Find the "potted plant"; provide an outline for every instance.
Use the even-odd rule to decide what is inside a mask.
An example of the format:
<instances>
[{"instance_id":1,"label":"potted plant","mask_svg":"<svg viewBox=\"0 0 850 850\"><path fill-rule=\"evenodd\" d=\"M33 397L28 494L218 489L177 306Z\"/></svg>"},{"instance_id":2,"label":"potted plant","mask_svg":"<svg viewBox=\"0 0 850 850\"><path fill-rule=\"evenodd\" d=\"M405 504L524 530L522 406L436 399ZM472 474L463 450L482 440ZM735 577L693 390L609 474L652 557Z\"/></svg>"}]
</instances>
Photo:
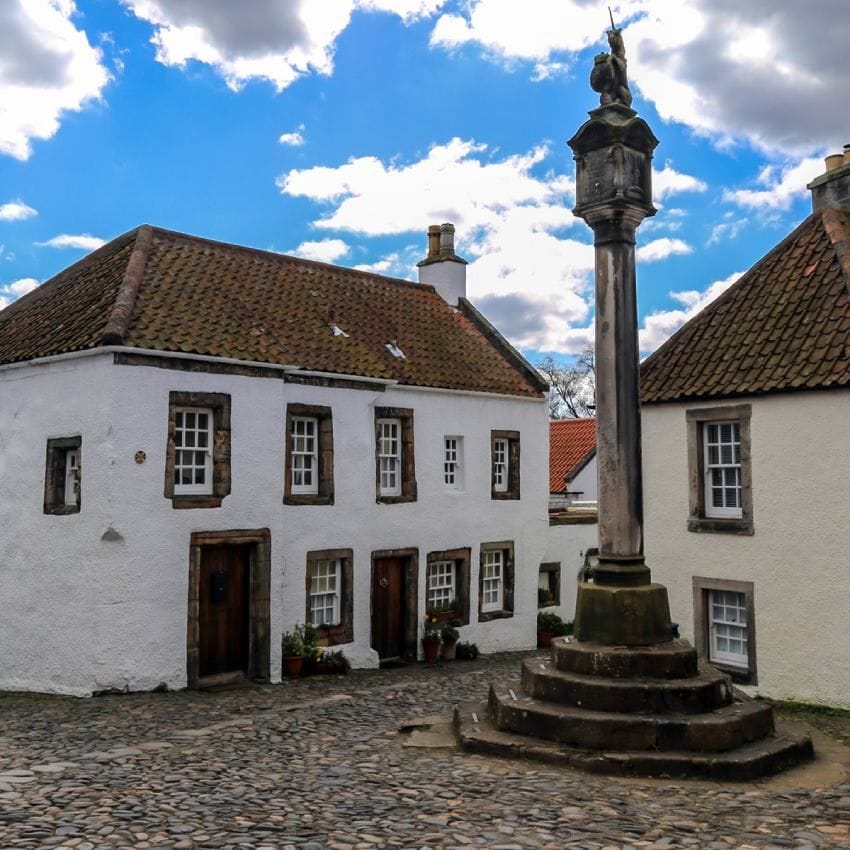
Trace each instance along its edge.
<instances>
[{"instance_id":1,"label":"potted plant","mask_svg":"<svg viewBox=\"0 0 850 850\"><path fill-rule=\"evenodd\" d=\"M476 644L471 642L458 642L456 646L456 658L459 660L475 660L479 654L479 650Z\"/></svg>"},{"instance_id":2,"label":"potted plant","mask_svg":"<svg viewBox=\"0 0 850 850\"><path fill-rule=\"evenodd\" d=\"M442 643L442 657L444 661L454 661L456 654L456 646L461 633L451 624L445 624L440 631L440 636Z\"/></svg>"},{"instance_id":3,"label":"potted plant","mask_svg":"<svg viewBox=\"0 0 850 850\"><path fill-rule=\"evenodd\" d=\"M552 612L540 611L537 616L537 647L546 648L550 646L552 638L561 633L564 622L556 613Z\"/></svg>"},{"instance_id":4,"label":"potted plant","mask_svg":"<svg viewBox=\"0 0 850 850\"><path fill-rule=\"evenodd\" d=\"M304 651L303 628L297 624L292 632L283 632L281 639L281 647L283 659L283 670L287 678L294 679L300 676L304 660L303 655Z\"/></svg>"},{"instance_id":5,"label":"potted plant","mask_svg":"<svg viewBox=\"0 0 850 850\"><path fill-rule=\"evenodd\" d=\"M434 664L437 660L440 644L440 633L437 628L436 619L430 612L425 614L425 626L422 639L423 652L426 663Z\"/></svg>"}]
</instances>

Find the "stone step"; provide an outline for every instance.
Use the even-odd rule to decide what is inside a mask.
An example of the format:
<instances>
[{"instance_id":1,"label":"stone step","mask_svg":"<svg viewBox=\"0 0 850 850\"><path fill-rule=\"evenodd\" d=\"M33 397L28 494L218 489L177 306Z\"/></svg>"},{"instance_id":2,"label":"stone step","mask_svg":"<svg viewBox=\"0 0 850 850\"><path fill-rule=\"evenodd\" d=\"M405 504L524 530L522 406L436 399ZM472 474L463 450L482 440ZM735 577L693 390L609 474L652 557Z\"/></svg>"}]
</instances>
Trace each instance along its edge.
<instances>
[{"instance_id":1,"label":"stone step","mask_svg":"<svg viewBox=\"0 0 850 850\"><path fill-rule=\"evenodd\" d=\"M731 677L709 666L702 667L696 676L677 679L611 679L555 669L550 659L538 658L526 658L522 663L522 684L525 694L541 700L577 706L590 710L606 712L663 714L672 712L692 714L708 712L732 702L733 693Z\"/></svg>"},{"instance_id":2,"label":"stone step","mask_svg":"<svg viewBox=\"0 0 850 850\"><path fill-rule=\"evenodd\" d=\"M772 710L769 705L737 696L731 704L703 714L640 714L592 711L581 707L543 701L527 695L515 685L493 683L490 688L489 715L497 729L546 739L586 749L661 750L675 750L697 752L723 752L765 737L774 731Z\"/></svg>"},{"instance_id":3,"label":"stone step","mask_svg":"<svg viewBox=\"0 0 850 850\"><path fill-rule=\"evenodd\" d=\"M550 653L553 664L558 670L615 679L627 678L677 679L695 676L698 672L698 658L696 650L684 639L677 639L659 644L641 647L612 646L586 641L578 641L573 638L557 638L552 641Z\"/></svg>"},{"instance_id":4,"label":"stone step","mask_svg":"<svg viewBox=\"0 0 850 850\"><path fill-rule=\"evenodd\" d=\"M484 703L460 703L455 708L455 724L463 750L491 755L534 760L550 764L568 766L598 774L651 777L686 777L733 781L749 781L778 773L786 769L813 759L814 753L810 738L790 725L780 725L776 734L727 752L717 753L667 751L626 750L618 752L584 749L496 729L488 717L488 706Z\"/></svg>"}]
</instances>

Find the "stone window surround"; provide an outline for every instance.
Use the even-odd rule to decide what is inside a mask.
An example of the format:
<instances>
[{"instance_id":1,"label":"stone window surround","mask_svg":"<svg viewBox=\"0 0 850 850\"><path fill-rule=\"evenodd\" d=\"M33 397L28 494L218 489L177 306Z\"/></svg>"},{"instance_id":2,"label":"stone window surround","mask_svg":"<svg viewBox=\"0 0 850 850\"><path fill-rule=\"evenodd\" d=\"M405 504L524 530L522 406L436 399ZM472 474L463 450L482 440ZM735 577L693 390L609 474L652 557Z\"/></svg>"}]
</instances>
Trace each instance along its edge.
<instances>
[{"instance_id":1,"label":"stone window surround","mask_svg":"<svg viewBox=\"0 0 850 850\"><path fill-rule=\"evenodd\" d=\"M417 486L415 474L414 427L414 410L409 408L375 406L374 411L374 437L376 502L380 504L393 504L417 501ZM401 423L401 495L381 495L379 445L380 434L379 423L380 419L398 419Z\"/></svg>"},{"instance_id":2,"label":"stone window surround","mask_svg":"<svg viewBox=\"0 0 850 850\"><path fill-rule=\"evenodd\" d=\"M748 666L747 671L742 668L716 661L708 662L713 666L732 676L734 682L741 684L758 685L756 654L756 630L754 596L754 586L753 582L702 577L695 575L692 579L693 593L694 625L695 646L700 657L709 660L710 639L709 632L710 618L708 608L709 591L730 591L744 594L747 614L747 644Z\"/></svg>"},{"instance_id":3,"label":"stone window surround","mask_svg":"<svg viewBox=\"0 0 850 850\"><path fill-rule=\"evenodd\" d=\"M491 430L491 500L520 500L520 432L515 430ZM507 440L508 446L508 485L505 491L497 491L493 466L493 461L495 449L495 442L499 439Z\"/></svg>"},{"instance_id":4,"label":"stone window surround","mask_svg":"<svg viewBox=\"0 0 850 850\"><path fill-rule=\"evenodd\" d=\"M284 490L283 503L290 506L305 505L334 505L334 454L332 408L328 406L296 403L289 403L286 408ZM318 494L292 493L291 482L292 443L291 426L293 417L315 418L318 422L317 435L317 458Z\"/></svg>"},{"instance_id":5,"label":"stone window surround","mask_svg":"<svg viewBox=\"0 0 850 850\"><path fill-rule=\"evenodd\" d=\"M318 645L329 647L350 643L354 641L353 630L353 550L349 548L308 551L306 558L305 581L305 622L309 622L311 617L311 564L321 560L341 560L339 596L340 622L332 626L316 627Z\"/></svg>"},{"instance_id":6,"label":"stone window surround","mask_svg":"<svg viewBox=\"0 0 850 850\"><path fill-rule=\"evenodd\" d=\"M405 609L403 613L404 625L404 643L403 656L404 660L413 661L417 659L418 651L418 629L419 625L418 608L418 588L419 554L418 548L412 547L400 549L375 550L371 554L370 590L374 585L374 565L376 560L387 558L399 558L405 560L404 573L404 601ZM372 601L370 595L370 610Z\"/></svg>"},{"instance_id":7,"label":"stone window surround","mask_svg":"<svg viewBox=\"0 0 850 850\"><path fill-rule=\"evenodd\" d=\"M544 606L538 602L538 608L557 606L561 606L561 562L545 562L540 564L539 570L539 574L546 574L547 576L549 590L553 595L555 601Z\"/></svg>"},{"instance_id":8,"label":"stone window surround","mask_svg":"<svg viewBox=\"0 0 850 850\"><path fill-rule=\"evenodd\" d=\"M191 533L189 555L187 649L187 688L197 688L200 682L199 675L200 629L199 625L200 603L200 578L203 546L240 545L251 544L249 587L249 677L257 682L268 682L270 677L270 593L271 571L270 530L265 528L259 529Z\"/></svg>"},{"instance_id":9,"label":"stone window surround","mask_svg":"<svg viewBox=\"0 0 850 850\"><path fill-rule=\"evenodd\" d=\"M65 503L65 484L67 452L72 449L81 452L81 434L72 437L58 438L51 438L47 439L44 490L43 513L51 515L67 515L81 512L81 497L82 485L78 491L76 504L70 505ZM79 479L82 481L82 471Z\"/></svg>"},{"instance_id":10,"label":"stone window surround","mask_svg":"<svg viewBox=\"0 0 850 850\"><path fill-rule=\"evenodd\" d=\"M689 515L687 527L690 532L754 535L751 445L751 431L750 427L752 408L749 403L716 407L691 409L686 411L689 495ZM742 518L725 518L705 517L705 495L703 429L703 424L718 421L738 421L740 430L741 460L741 485Z\"/></svg>"},{"instance_id":11,"label":"stone window surround","mask_svg":"<svg viewBox=\"0 0 850 850\"><path fill-rule=\"evenodd\" d=\"M514 541L485 542L480 545L479 562L478 603L478 622L486 622L497 619L503 619L513 617L514 611L514 594L515 572ZM502 609L498 611L482 612L483 590L483 572L484 552L498 550L504 551L502 574Z\"/></svg>"},{"instance_id":12,"label":"stone window surround","mask_svg":"<svg viewBox=\"0 0 850 850\"><path fill-rule=\"evenodd\" d=\"M223 393L184 391L170 391L169 398L164 493L165 498L171 499L173 509L187 509L220 507L223 500L231 491L230 457L231 453L231 395ZM175 445L174 441L176 409L189 407L212 409L213 414L212 437L212 448L213 489L210 495L179 495L174 492Z\"/></svg>"},{"instance_id":13,"label":"stone window surround","mask_svg":"<svg viewBox=\"0 0 850 850\"><path fill-rule=\"evenodd\" d=\"M470 621L470 581L471 547L442 550L428 552L426 558L426 585L425 598L427 606L427 564L442 561L452 561L455 565L455 597L460 601L460 625L468 625Z\"/></svg>"}]
</instances>

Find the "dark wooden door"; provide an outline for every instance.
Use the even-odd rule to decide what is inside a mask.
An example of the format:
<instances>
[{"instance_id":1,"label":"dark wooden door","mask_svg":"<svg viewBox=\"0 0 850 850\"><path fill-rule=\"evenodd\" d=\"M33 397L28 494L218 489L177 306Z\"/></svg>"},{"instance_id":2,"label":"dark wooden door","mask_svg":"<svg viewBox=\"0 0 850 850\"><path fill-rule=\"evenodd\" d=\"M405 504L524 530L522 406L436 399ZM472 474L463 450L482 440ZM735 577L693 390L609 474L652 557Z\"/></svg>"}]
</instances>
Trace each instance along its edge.
<instances>
[{"instance_id":1,"label":"dark wooden door","mask_svg":"<svg viewBox=\"0 0 850 850\"><path fill-rule=\"evenodd\" d=\"M377 651L381 659L402 657L404 648L404 588L405 558L382 558L374 560L372 596L372 648Z\"/></svg>"},{"instance_id":2,"label":"dark wooden door","mask_svg":"<svg viewBox=\"0 0 850 850\"><path fill-rule=\"evenodd\" d=\"M249 602L250 546L224 545L202 547L199 595L199 673L201 677L248 670L249 658Z\"/></svg>"}]
</instances>

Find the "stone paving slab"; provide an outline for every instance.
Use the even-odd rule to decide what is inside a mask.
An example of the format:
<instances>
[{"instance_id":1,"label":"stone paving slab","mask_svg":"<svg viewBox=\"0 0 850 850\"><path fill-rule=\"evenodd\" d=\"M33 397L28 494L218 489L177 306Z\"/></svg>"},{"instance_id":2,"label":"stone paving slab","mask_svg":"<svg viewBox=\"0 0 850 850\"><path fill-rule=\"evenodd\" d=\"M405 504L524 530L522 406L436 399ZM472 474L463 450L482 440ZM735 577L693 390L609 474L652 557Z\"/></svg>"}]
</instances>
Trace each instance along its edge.
<instances>
[{"instance_id":1,"label":"stone paving slab","mask_svg":"<svg viewBox=\"0 0 850 850\"><path fill-rule=\"evenodd\" d=\"M527 762L464 754L453 748L404 746L418 733L432 736L454 702L483 700L490 678L519 683L521 655L513 654L451 664L380 671L357 671L345 677L319 677L282 685L225 691L117 695L84 700L0 694L0 850L59 847L80 850L224 848L228 850L438 850L484 848L491 850L632 850L647 848L727 850L829 849L850 847L850 783L844 768L810 774L820 763L770 782L731 786L704 782L612 779ZM836 743L835 763L848 748Z\"/></svg>"}]
</instances>

